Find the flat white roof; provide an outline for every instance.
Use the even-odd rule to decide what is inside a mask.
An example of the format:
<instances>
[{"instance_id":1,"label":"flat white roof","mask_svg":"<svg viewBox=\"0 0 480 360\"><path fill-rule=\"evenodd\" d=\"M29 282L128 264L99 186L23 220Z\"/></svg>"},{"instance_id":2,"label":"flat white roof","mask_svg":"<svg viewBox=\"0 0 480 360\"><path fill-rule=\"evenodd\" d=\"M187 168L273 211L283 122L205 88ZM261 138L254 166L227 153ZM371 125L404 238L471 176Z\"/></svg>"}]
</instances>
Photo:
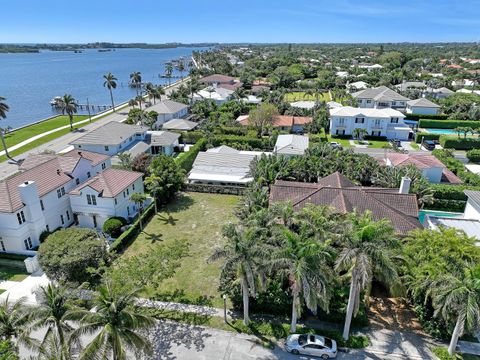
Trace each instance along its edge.
<instances>
[{"instance_id":1,"label":"flat white roof","mask_svg":"<svg viewBox=\"0 0 480 360\"><path fill-rule=\"evenodd\" d=\"M348 106L339 107L330 109L330 116L339 116L352 117L361 116L375 118L389 118L393 117L404 118L406 116L399 111L391 108L378 109L372 108L357 108Z\"/></svg>"}]
</instances>

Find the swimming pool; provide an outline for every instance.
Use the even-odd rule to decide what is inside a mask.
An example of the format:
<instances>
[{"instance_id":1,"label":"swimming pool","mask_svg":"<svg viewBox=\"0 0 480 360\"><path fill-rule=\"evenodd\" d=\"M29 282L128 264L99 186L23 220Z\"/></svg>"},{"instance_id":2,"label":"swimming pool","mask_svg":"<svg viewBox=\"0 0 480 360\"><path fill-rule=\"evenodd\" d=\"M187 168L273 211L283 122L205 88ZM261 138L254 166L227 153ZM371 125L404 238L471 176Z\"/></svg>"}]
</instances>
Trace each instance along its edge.
<instances>
[{"instance_id":1,"label":"swimming pool","mask_svg":"<svg viewBox=\"0 0 480 360\"><path fill-rule=\"evenodd\" d=\"M421 130L423 131L421 132L426 132L435 134L446 135L457 135L458 133L452 129L438 129L430 128L426 128Z\"/></svg>"},{"instance_id":2,"label":"swimming pool","mask_svg":"<svg viewBox=\"0 0 480 360\"><path fill-rule=\"evenodd\" d=\"M448 212L431 210L419 210L419 220L422 225L426 214L441 217L451 218L455 218L462 217L463 213Z\"/></svg>"}]
</instances>

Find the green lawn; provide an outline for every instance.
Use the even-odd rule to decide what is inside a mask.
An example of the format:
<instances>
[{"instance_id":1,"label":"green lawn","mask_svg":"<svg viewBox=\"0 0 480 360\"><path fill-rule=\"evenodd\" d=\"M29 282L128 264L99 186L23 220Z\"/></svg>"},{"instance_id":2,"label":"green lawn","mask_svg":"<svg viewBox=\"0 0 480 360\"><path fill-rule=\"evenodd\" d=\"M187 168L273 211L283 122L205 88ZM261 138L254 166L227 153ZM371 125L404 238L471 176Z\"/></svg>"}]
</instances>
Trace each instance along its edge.
<instances>
[{"instance_id":1,"label":"green lawn","mask_svg":"<svg viewBox=\"0 0 480 360\"><path fill-rule=\"evenodd\" d=\"M28 273L26 271L16 267L0 266L0 281L6 280L13 281L21 281L28 277Z\"/></svg>"},{"instance_id":2,"label":"green lawn","mask_svg":"<svg viewBox=\"0 0 480 360\"><path fill-rule=\"evenodd\" d=\"M53 130L62 126L69 125L69 121L68 116L61 115L46 121L36 124L14 131L10 133L5 136L5 140L8 148L10 147L39 134L49 131ZM79 115L74 117L74 123L87 119L89 116ZM0 150L4 150L3 146L0 142Z\"/></svg>"},{"instance_id":3,"label":"green lawn","mask_svg":"<svg viewBox=\"0 0 480 360\"><path fill-rule=\"evenodd\" d=\"M305 95L305 92L291 92L285 94L285 100L286 102L305 101L313 101L317 100L316 95ZM322 101L326 102L331 101L330 93L326 92L327 93L323 93L319 96L319 100Z\"/></svg>"},{"instance_id":4,"label":"green lawn","mask_svg":"<svg viewBox=\"0 0 480 360\"><path fill-rule=\"evenodd\" d=\"M350 148L351 146L349 142L349 139L346 139L332 138L331 135L329 135L327 136L328 142L337 142L341 144L343 148Z\"/></svg>"},{"instance_id":5,"label":"green lawn","mask_svg":"<svg viewBox=\"0 0 480 360\"><path fill-rule=\"evenodd\" d=\"M368 143L368 148L383 148L386 146L390 146L388 141L381 141L373 140L369 140ZM359 142L358 140L355 140L355 144L359 144ZM366 145L364 144L360 144L361 145Z\"/></svg>"},{"instance_id":6,"label":"green lawn","mask_svg":"<svg viewBox=\"0 0 480 360\"><path fill-rule=\"evenodd\" d=\"M207 265L206 260L211 254L215 247L222 244L223 240L221 236L222 226L230 220L236 220L233 213L235 207L238 203L240 197L229 195L194 193L185 193L172 203L163 208L148 224L140 235L129 247L122 256L129 256L142 254L148 252L152 247L174 242L178 240L187 240L189 244L188 255L181 260L182 265L177 269L173 277L165 280L160 288L141 295L167 300L183 302L205 304L217 307L223 307L223 301L218 291L221 261Z\"/></svg>"}]
</instances>

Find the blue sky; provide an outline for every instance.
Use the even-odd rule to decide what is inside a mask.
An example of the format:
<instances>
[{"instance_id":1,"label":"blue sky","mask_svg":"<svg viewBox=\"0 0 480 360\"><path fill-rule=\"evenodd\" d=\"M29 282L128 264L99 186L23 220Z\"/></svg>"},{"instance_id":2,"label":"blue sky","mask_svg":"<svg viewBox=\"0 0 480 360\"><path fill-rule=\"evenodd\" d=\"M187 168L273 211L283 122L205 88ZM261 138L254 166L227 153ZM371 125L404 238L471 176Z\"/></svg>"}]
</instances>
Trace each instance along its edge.
<instances>
[{"instance_id":1,"label":"blue sky","mask_svg":"<svg viewBox=\"0 0 480 360\"><path fill-rule=\"evenodd\" d=\"M164 0L17 0L2 2L2 15L0 23L0 42L20 42L24 43L39 42L72 43L102 41L117 42L146 42L153 43L176 42L391 42L414 41L419 42L480 41L480 0L376 0L372 1L346 0L198 0L168 1Z\"/></svg>"}]
</instances>

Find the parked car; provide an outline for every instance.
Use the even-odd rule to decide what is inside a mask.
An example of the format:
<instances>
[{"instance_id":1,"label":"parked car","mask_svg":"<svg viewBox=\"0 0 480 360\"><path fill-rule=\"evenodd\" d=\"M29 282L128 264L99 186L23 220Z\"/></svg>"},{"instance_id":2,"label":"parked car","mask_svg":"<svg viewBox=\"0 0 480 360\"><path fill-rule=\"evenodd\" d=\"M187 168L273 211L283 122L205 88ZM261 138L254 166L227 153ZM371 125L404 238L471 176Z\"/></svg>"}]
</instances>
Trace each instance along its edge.
<instances>
[{"instance_id":1,"label":"parked car","mask_svg":"<svg viewBox=\"0 0 480 360\"><path fill-rule=\"evenodd\" d=\"M432 140L423 140L422 145L425 149L430 150L430 151L435 149L435 142Z\"/></svg>"},{"instance_id":2,"label":"parked car","mask_svg":"<svg viewBox=\"0 0 480 360\"><path fill-rule=\"evenodd\" d=\"M318 335L308 334L292 334L286 339L285 346L285 350L293 354L301 354L315 356L325 359L336 358L337 354L337 346L336 341L326 337Z\"/></svg>"},{"instance_id":3,"label":"parked car","mask_svg":"<svg viewBox=\"0 0 480 360\"><path fill-rule=\"evenodd\" d=\"M338 142L330 142L330 145L332 148L341 150L343 149L342 145Z\"/></svg>"}]
</instances>

